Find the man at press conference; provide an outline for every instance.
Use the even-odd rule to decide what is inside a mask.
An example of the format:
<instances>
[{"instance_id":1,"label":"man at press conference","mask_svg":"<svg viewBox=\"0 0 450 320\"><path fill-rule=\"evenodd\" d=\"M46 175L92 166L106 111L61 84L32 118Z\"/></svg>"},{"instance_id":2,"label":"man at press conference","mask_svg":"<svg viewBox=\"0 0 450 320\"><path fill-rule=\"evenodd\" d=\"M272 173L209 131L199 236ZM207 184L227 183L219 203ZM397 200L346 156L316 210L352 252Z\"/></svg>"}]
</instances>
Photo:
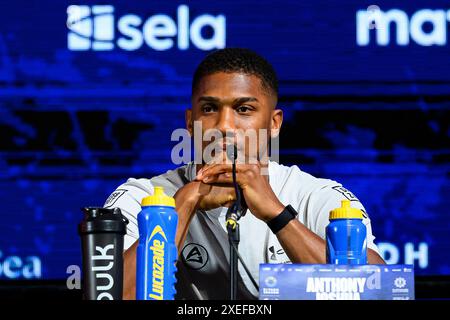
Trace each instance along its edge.
<instances>
[{"instance_id":1,"label":"man at press conference","mask_svg":"<svg viewBox=\"0 0 450 320\"><path fill-rule=\"evenodd\" d=\"M276 73L270 63L253 51L239 48L226 48L211 53L204 58L195 71L192 82L191 105L185 112L186 127L192 137L196 135L195 130L201 130L201 135L211 128L221 132L224 138L221 142L224 152L228 143L237 144L237 152L242 154L244 161L236 163L236 179L248 210L239 221L240 227L240 239L239 252L254 279L258 282L259 263L291 263L320 264L325 263L325 229L329 221L329 211L341 206L341 200L351 200L352 207L363 210L363 222L367 228L368 264L384 264L375 244L370 220L363 206L355 196L336 181L315 177L303 171L297 166L285 166L273 161L261 161L261 157L253 157L252 148L245 146L245 138L238 144L233 133L251 130L267 132L268 137L262 141L259 136L256 145L257 155L267 156L269 151L269 141L279 135L283 120L283 111L277 108L278 96L278 85ZM228 207L237 199L232 182L232 165L221 156L216 154L213 161L192 162L161 175L151 178L131 178L117 188L118 195L107 200L104 207L118 207L130 221L125 239L124 266L124 299L135 299L136 263L136 251L139 235L137 224L137 216L141 209L140 203L143 198L152 194L154 186L163 186L166 194L174 197L178 216L176 239L179 254L176 299L229 299L229 248L225 219ZM257 299L258 293L249 276L240 265L238 271L237 299ZM201 145L201 155L210 144L218 142L205 140Z\"/></svg>"}]
</instances>

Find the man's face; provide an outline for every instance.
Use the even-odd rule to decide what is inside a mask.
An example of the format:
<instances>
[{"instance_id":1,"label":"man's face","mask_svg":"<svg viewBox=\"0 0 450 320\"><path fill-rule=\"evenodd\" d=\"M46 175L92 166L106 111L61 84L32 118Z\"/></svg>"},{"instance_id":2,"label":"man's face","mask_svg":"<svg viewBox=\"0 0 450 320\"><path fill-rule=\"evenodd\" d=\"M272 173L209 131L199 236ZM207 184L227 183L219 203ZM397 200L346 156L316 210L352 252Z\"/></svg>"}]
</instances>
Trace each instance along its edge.
<instances>
[{"instance_id":1,"label":"man's face","mask_svg":"<svg viewBox=\"0 0 450 320\"><path fill-rule=\"evenodd\" d=\"M226 139L226 143L236 143L240 152L244 151L246 159L255 157L255 150L257 155L265 154L267 150L267 141L270 136L277 135L282 121L282 111L275 109L277 100L270 90L263 87L261 81L257 76L238 73L229 73L219 72L202 78L192 96L192 109L186 112L187 127L192 135L194 128L194 121L200 121L202 126L202 138L207 130L214 129L219 130L223 138L231 134L236 138ZM207 146L215 141L221 144L225 141L217 141L210 139L214 141L202 141L202 153ZM264 138L264 132L259 129L266 129Z\"/></svg>"}]
</instances>

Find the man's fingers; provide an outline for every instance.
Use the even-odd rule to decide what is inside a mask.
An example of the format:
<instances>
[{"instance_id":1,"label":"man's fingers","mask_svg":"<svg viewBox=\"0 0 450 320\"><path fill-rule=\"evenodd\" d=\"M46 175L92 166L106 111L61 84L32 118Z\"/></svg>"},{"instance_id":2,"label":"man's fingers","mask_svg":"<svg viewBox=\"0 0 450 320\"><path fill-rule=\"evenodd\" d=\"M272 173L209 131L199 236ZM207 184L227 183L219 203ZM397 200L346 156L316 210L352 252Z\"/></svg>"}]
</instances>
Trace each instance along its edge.
<instances>
[{"instance_id":1,"label":"man's fingers","mask_svg":"<svg viewBox=\"0 0 450 320\"><path fill-rule=\"evenodd\" d=\"M214 175L210 175L206 176L201 179L200 179L203 183L210 184L230 184L233 182L232 175L233 174L226 172L228 173L223 173Z\"/></svg>"},{"instance_id":2,"label":"man's fingers","mask_svg":"<svg viewBox=\"0 0 450 320\"><path fill-rule=\"evenodd\" d=\"M219 164L215 164L213 165L206 165L201 169L197 175L196 179L202 180L204 177L209 176L216 175L227 172L231 172L233 170L232 169L231 165Z\"/></svg>"},{"instance_id":3,"label":"man's fingers","mask_svg":"<svg viewBox=\"0 0 450 320\"><path fill-rule=\"evenodd\" d=\"M198 180L208 184L215 183L232 183L232 166L225 164L217 164L206 167L197 175L196 180ZM246 183L246 181L250 181L254 179L256 175L260 174L260 167L256 165L236 165L236 176L237 182L241 185Z\"/></svg>"}]
</instances>

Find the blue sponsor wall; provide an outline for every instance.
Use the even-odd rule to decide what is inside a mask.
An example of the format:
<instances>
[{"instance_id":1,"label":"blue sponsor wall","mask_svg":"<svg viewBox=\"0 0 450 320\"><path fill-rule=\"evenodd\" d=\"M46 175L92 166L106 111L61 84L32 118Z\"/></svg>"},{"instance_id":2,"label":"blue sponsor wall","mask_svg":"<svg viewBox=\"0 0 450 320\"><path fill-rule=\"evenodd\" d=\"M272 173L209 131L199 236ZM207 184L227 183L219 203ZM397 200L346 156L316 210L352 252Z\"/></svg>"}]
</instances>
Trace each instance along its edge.
<instances>
[{"instance_id":1,"label":"blue sponsor wall","mask_svg":"<svg viewBox=\"0 0 450 320\"><path fill-rule=\"evenodd\" d=\"M448 2L444 1L301 1L78 1L0 1L0 278L30 278L63 279L68 266L81 263L77 225L81 218L80 207L102 205L110 193L129 177L150 177L176 167L170 160L171 149L177 143L170 140L173 129L184 127L184 109L189 106L191 76L196 66L209 51L222 47L248 47L265 56L277 70L280 82L280 106L286 114L280 142L280 161L285 164L297 164L304 171L341 182L363 202L372 220L373 229L384 257L390 263L414 263L417 274L450 275L449 161L450 57Z\"/></svg>"}]
</instances>

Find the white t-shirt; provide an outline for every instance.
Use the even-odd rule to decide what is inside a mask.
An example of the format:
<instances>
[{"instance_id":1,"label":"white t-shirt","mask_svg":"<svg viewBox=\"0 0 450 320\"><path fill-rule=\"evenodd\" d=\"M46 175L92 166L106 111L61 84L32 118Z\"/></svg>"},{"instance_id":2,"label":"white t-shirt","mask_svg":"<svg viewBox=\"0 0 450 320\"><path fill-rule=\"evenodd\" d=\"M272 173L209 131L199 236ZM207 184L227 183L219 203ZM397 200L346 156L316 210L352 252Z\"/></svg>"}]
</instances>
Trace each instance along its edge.
<instances>
[{"instance_id":1,"label":"white t-shirt","mask_svg":"<svg viewBox=\"0 0 450 320\"><path fill-rule=\"evenodd\" d=\"M192 219L178 262L177 299L229 299L229 247L225 224L226 207L222 207L208 211L198 211ZM378 249L374 242L370 221L363 206L353 194L335 181L315 177L302 171L296 166L287 167L274 162L269 162L269 182L278 199L285 205L290 204L298 213L298 221L325 240L325 229L329 222L329 212L333 209L341 206L341 200L350 199L352 207L360 208L364 214L363 222L367 228L367 246L378 253ZM140 203L143 197L153 194L153 186L163 186L166 194L173 196L177 190L195 178L195 165L191 163L151 179L130 179L115 190L107 200L104 206L109 208L118 207L129 220L124 248L128 249L139 237L137 222L137 216L141 209ZM255 280L259 282L259 263L291 263L278 240L265 223L254 216L248 211L239 221L240 227L240 235L239 252ZM238 299L257 299L258 293L241 264L239 263Z\"/></svg>"}]
</instances>

